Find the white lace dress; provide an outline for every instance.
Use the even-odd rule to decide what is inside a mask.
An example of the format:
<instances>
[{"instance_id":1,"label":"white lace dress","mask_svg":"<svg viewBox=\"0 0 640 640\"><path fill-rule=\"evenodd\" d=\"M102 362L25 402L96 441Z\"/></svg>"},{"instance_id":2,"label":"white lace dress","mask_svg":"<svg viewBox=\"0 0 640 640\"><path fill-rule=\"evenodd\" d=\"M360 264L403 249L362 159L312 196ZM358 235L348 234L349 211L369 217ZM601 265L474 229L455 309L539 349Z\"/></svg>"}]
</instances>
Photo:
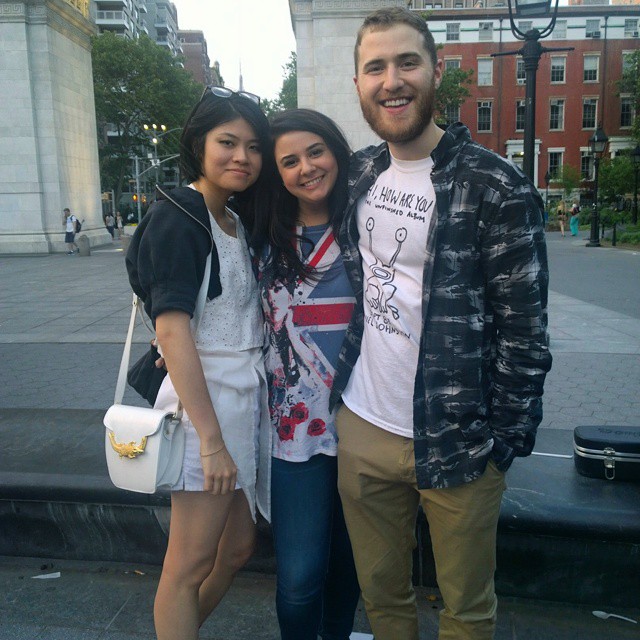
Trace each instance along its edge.
<instances>
[{"instance_id":1,"label":"white lace dress","mask_svg":"<svg viewBox=\"0 0 640 640\"><path fill-rule=\"evenodd\" d=\"M263 344L263 322L256 279L253 273L243 227L236 215L228 210L236 222L236 238L226 234L210 214L211 227L220 265L221 295L206 302L195 342L226 447L239 470L236 488L242 488L247 498L255 521L255 506L270 520L270 466L271 436L262 350ZM185 454L181 475L171 490L202 491L204 479L200 456L200 443L198 435L185 410L182 417L186 435ZM154 407L170 410L176 407L177 396L169 375L164 379Z\"/></svg>"}]
</instances>

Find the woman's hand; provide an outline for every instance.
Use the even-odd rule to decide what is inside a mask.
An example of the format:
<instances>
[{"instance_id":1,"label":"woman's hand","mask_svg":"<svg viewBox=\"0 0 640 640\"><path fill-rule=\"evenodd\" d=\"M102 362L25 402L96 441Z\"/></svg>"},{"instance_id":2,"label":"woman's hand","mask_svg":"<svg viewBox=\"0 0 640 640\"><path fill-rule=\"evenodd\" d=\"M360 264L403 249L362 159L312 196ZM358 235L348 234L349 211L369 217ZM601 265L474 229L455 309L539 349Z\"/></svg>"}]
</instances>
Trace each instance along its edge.
<instances>
[{"instance_id":1,"label":"woman's hand","mask_svg":"<svg viewBox=\"0 0 640 640\"><path fill-rule=\"evenodd\" d=\"M159 356L155 361L155 367L159 369L163 368L167 370L163 356ZM150 343L153 347L157 349L158 345L158 343L157 338L152 338L154 339L151 339Z\"/></svg>"},{"instance_id":2,"label":"woman's hand","mask_svg":"<svg viewBox=\"0 0 640 640\"><path fill-rule=\"evenodd\" d=\"M237 468L226 448L223 446L220 450L211 454L201 454L201 459L204 475L204 485L203 490L210 492L214 495L225 495L235 490L237 475Z\"/></svg>"}]
</instances>

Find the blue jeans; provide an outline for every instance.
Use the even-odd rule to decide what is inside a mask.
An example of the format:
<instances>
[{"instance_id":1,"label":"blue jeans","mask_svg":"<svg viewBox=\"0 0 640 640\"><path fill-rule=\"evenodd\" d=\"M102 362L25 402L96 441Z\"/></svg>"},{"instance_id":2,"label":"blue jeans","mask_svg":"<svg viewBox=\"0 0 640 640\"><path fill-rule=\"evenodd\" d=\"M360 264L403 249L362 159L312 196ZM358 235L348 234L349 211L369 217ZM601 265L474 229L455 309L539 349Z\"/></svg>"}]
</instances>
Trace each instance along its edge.
<instances>
[{"instance_id":1,"label":"blue jeans","mask_svg":"<svg viewBox=\"0 0 640 640\"><path fill-rule=\"evenodd\" d=\"M337 490L337 463L335 457L319 454L304 462L292 462L272 458L272 523L277 565L276 607L282 640L317 640L318 634L325 640L348 640L353 627L354 616L360 594L351 547Z\"/></svg>"}]
</instances>

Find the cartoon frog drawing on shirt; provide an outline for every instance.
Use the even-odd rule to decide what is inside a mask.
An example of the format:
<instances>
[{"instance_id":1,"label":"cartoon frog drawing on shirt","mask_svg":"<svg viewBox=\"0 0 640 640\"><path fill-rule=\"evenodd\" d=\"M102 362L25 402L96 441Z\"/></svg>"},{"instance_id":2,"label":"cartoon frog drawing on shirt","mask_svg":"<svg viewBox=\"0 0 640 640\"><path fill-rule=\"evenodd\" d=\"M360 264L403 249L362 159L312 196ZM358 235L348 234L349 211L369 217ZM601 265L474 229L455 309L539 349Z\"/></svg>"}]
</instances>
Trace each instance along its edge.
<instances>
[{"instance_id":1,"label":"cartoon frog drawing on shirt","mask_svg":"<svg viewBox=\"0 0 640 640\"><path fill-rule=\"evenodd\" d=\"M393 283L395 276L394 264L407 237L407 228L401 227L396 230L395 237L398 245L388 264L383 263L376 255L375 263L370 267L373 275L367 279L367 286L365 292L365 297L371 308L382 314L386 314L390 311L394 319L398 319L399 315L398 308L388 303L395 295L396 287ZM374 218L369 217L366 222L366 228L369 234L369 250L373 256L373 231L375 224Z\"/></svg>"}]
</instances>

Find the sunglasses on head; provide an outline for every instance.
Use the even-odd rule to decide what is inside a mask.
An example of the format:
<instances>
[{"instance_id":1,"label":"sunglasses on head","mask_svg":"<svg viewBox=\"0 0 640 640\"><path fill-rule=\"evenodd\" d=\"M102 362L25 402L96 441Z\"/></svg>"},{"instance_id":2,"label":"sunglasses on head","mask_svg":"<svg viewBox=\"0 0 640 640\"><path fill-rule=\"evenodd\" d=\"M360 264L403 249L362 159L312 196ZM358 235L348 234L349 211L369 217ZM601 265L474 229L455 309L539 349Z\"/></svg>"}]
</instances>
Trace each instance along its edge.
<instances>
[{"instance_id":1,"label":"sunglasses on head","mask_svg":"<svg viewBox=\"0 0 640 640\"><path fill-rule=\"evenodd\" d=\"M200 100L202 100L209 93L210 93L219 98L230 98L234 96L239 96L250 100L259 106L261 98L257 95L249 92L241 91L237 92L227 88L226 87L209 85L210 86L206 86Z\"/></svg>"}]
</instances>

